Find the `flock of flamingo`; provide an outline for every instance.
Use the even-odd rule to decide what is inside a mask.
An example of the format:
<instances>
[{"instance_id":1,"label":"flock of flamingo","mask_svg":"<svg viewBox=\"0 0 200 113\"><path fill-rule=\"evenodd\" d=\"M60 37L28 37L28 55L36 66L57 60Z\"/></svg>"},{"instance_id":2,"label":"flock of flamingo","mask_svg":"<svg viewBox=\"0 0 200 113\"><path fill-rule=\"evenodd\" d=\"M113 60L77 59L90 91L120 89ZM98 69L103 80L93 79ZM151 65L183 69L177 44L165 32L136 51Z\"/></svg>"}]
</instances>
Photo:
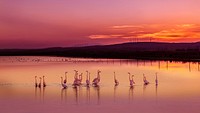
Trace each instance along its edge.
<instances>
[{"instance_id":1,"label":"flock of flamingo","mask_svg":"<svg viewBox=\"0 0 200 113\"><path fill-rule=\"evenodd\" d=\"M98 70L97 73L97 77L93 79L92 84L90 82L90 72L88 71L86 71L87 75L86 73L86 80L85 82L87 87L89 87L91 85L95 87L99 86L100 80L100 75L101 71ZM72 86L77 87L77 86L81 86L82 84L83 73L80 74L79 75L77 70L73 70L75 71L74 80L74 81L72 85ZM37 81L37 76L35 76L35 87L40 87L38 88L45 87L46 87L45 76L41 77L39 77L39 84ZM65 72L65 76L64 81L62 76L61 78L61 85L63 88L67 88L67 72ZM128 72L130 85L132 87L135 83L134 79L133 79L134 77L135 76L130 74L132 73ZM149 81L147 80L145 75L143 73L143 79L144 85L148 85L149 83ZM114 73L114 82L115 86L119 85L119 82L116 77L115 72ZM158 81L157 74L156 72L155 84L158 85Z\"/></svg>"},{"instance_id":2,"label":"flock of flamingo","mask_svg":"<svg viewBox=\"0 0 200 113\"><path fill-rule=\"evenodd\" d=\"M35 76L35 87L40 87L38 88L45 87L46 87L46 83L44 77L46 76L40 77L39 76L40 81L41 82L37 83L37 76ZM42 78L43 78L43 79L42 80ZM42 85L42 83L43 83L43 84Z\"/></svg>"}]
</instances>

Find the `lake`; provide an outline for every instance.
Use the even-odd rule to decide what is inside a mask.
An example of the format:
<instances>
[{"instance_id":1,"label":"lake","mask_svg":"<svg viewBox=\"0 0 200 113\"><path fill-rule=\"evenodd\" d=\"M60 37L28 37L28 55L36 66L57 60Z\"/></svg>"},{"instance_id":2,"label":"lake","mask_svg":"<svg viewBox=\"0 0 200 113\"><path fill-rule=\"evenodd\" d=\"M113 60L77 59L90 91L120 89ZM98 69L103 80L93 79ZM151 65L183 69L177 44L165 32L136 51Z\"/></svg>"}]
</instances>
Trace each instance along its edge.
<instances>
[{"instance_id":1,"label":"lake","mask_svg":"<svg viewBox=\"0 0 200 113\"><path fill-rule=\"evenodd\" d=\"M200 69L199 62L180 62L158 61L135 60L117 59L93 59L77 58L55 57L43 57L39 56L35 57L17 56L0 57L0 113L62 113L66 112L73 113L89 113L87 112L96 113L123 113L170 113L199 113L200 109ZM91 82L97 75L97 70L101 71L100 75L101 79L99 87L86 87L85 83L86 77L86 69L91 73ZM83 72L83 84L75 89L72 85L74 78L74 70L78 70L79 74ZM48 85L44 88L35 88L35 76L41 77L45 75L45 80ZM67 84L68 88L63 89L60 83L61 77L65 77L65 72L67 72ZM128 71L134 76L135 86L130 87ZM143 79L143 73L151 84L145 85L144 86ZM114 81L114 72L116 73L116 77L119 82L119 86L115 86ZM155 73L157 73L158 79L158 85L155 84Z\"/></svg>"}]
</instances>

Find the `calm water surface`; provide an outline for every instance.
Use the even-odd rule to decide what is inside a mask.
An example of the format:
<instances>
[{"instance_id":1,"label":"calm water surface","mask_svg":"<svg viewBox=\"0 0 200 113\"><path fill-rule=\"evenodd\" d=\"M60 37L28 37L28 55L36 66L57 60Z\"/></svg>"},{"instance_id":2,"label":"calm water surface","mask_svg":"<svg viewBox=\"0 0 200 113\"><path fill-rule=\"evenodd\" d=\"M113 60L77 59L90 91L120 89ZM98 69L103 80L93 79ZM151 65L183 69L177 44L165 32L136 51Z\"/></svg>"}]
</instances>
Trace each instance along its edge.
<instances>
[{"instance_id":1,"label":"calm water surface","mask_svg":"<svg viewBox=\"0 0 200 113\"><path fill-rule=\"evenodd\" d=\"M151 61L146 61L111 59L88 59L68 58L46 57L25 57L0 57L0 113L62 113L66 112L73 113L77 113L81 112L86 113L90 112L95 113L101 113L103 112L108 113L112 112L115 113L147 113L145 112L154 113L199 113L200 109L200 67L198 62L194 63L182 62ZM99 87L85 87L86 71L87 69L91 74L91 80L96 76L97 70L101 70L101 81ZM83 85L77 88L72 87L75 68L79 73L83 73ZM42 76L44 75L46 79L47 87L43 88L34 88L34 76ZM68 73L68 89L62 89L60 82L60 77L65 75L66 70ZM135 75L134 80L136 83L133 88L129 86L128 72ZM113 73L115 70L116 76L120 83L118 86L114 86ZM150 84L145 86L142 79L143 72L145 74ZM159 84L155 86L155 73L158 72L158 78Z\"/></svg>"}]
</instances>

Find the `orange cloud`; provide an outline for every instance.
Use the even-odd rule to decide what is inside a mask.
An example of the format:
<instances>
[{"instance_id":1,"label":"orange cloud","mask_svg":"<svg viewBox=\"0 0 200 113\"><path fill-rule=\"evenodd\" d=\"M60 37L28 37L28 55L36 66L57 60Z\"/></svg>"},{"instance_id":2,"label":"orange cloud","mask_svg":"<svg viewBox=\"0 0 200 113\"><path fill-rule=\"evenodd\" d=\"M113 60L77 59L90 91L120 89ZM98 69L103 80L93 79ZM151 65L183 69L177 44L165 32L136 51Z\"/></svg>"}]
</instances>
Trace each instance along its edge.
<instances>
[{"instance_id":1,"label":"orange cloud","mask_svg":"<svg viewBox=\"0 0 200 113\"><path fill-rule=\"evenodd\" d=\"M199 38L200 40L200 34L199 32L195 32L190 29L197 29L195 30L199 29L199 25L191 24L183 24L181 25L177 25L173 26L173 28L162 30L161 31L149 34L148 35L149 36L159 39L163 40L164 42L165 40L169 41L170 39L173 40L180 39L178 40L182 39L184 41L186 38L187 40L191 39L191 41L195 39L198 41ZM140 37L146 37L147 35L147 34L144 34Z\"/></svg>"},{"instance_id":2,"label":"orange cloud","mask_svg":"<svg viewBox=\"0 0 200 113\"><path fill-rule=\"evenodd\" d=\"M200 25L194 24L187 24L169 25L153 24L147 25L149 24L145 24L141 25L128 25L114 26L110 27L114 30L106 31L105 30L106 34L102 35L101 34L95 35L91 35L88 37L92 39L111 38L118 38L131 39L136 38L143 41L149 41L149 37L150 38L155 41L164 41L162 42L175 41L183 42L186 41L199 41L200 39ZM117 31L115 31L115 29L120 29ZM110 34L108 33L109 31L110 33ZM118 35L115 35L116 34Z\"/></svg>"}]
</instances>

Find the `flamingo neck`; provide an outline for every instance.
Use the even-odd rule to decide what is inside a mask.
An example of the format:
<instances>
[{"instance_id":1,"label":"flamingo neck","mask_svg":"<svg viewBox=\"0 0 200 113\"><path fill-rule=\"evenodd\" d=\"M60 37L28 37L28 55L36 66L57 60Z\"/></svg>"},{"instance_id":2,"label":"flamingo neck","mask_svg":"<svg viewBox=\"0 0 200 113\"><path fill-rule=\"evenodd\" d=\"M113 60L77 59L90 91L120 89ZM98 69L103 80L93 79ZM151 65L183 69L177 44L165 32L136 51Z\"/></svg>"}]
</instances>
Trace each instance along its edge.
<instances>
[{"instance_id":1,"label":"flamingo neck","mask_svg":"<svg viewBox=\"0 0 200 113\"><path fill-rule=\"evenodd\" d=\"M44 76L43 78L43 83L45 83Z\"/></svg>"},{"instance_id":2,"label":"flamingo neck","mask_svg":"<svg viewBox=\"0 0 200 113\"><path fill-rule=\"evenodd\" d=\"M146 78L144 74L143 76L143 80L146 80Z\"/></svg>"},{"instance_id":3,"label":"flamingo neck","mask_svg":"<svg viewBox=\"0 0 200 113\"><path fill-rule=\"evenodd\" d=\"M63 78L61 76L61 85L63 82Z\"/></svg>"},{"instance_id":4,"label":"flamingo neck","mask_svg":"<svg viewBox=\"0 0 200 113\"><path fill-rule=\"evenodd\" d=\"M98 72L98 79L100 79L100 74Z\"/></svg>"},{"instance_id":5,"label":"flamingo neck","mask_svg":"<svg viewBox=\"0 0 200 113\"><path fill-rule=\"evenodd\" d=\"M37 78L35 76L35 83L37 83Z\"/></svg>"}]
</instances>

